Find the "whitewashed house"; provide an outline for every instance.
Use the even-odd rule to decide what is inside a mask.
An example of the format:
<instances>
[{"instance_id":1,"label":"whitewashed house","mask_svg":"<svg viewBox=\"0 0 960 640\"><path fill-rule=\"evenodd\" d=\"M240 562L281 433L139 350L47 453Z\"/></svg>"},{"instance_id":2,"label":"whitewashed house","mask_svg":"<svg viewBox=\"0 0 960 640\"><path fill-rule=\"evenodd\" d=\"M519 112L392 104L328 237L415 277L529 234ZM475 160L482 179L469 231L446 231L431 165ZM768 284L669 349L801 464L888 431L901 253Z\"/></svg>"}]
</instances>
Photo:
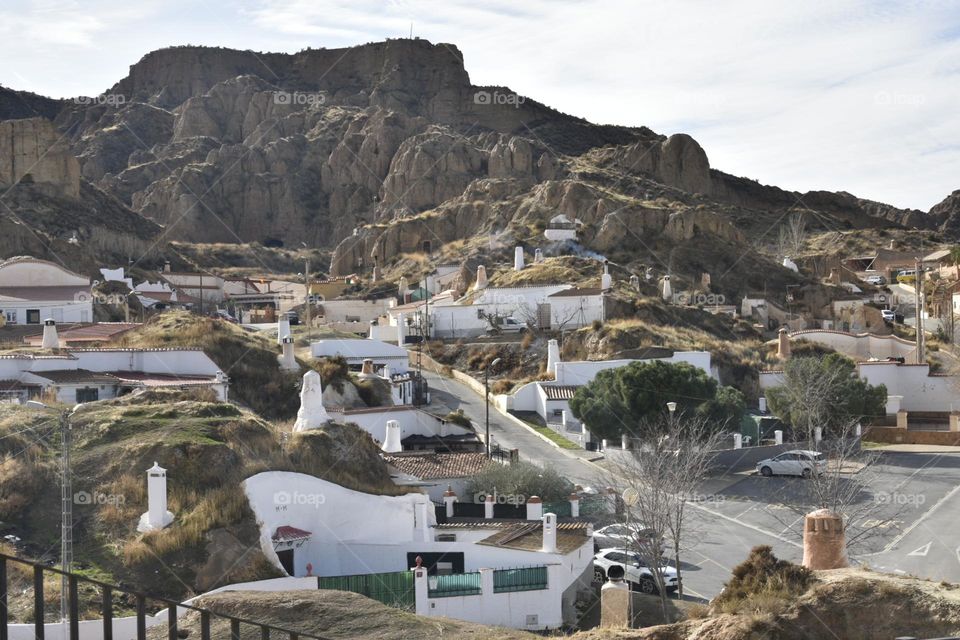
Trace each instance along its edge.
<instances>
[{"instance_id":1,"label":"whitewashed house","mask_svg":"<svg viewBox=\"0 0 960 640\"><path fill-rule=\"evenodd\" d=\"M330 576L404 572L418 566L416 608L418 615L443 616L514 628L549 629L576 620L575 602L578 590L589 587L592 578L593 543L591 525L578 521L558 522L555 515L542 513L542 504L528 504L528 522L496 520L492 517L437 524L436 510L428 496L418 493L392 497L361 493L306 474L286 472L263 472L250 477L242 485L260 527L261 549L275 566L296 577L307 575L308 564L313 575ZM493 588L493 571L514 570L519 567L539 568L540 583L509 593ZM475 591L453 595L442 592L445 574L466 574L477 578ZM295 540L299 546L291 549L290 540ZM456 498L451 496L447 514Z\"/></svg>"},{"instance_id":2,"label":"whitewashed house","mask_svg":"<svg viewBox=\"0 0 960 640\"><path fill-rule=\"evenodd\" d=\"M93 321L93 299L90 279L55 263L26 256L9 258L0 264L0 311L6 324L31 324L38 325L50 317L57 322L84 323Z\"/></svg>"},{"instance_id":3,"label":"whitewashed house","mask_svg":"<svg viewBox=\"0 0 960 640\"><path fill-rule=\"evenodd\" d=\"M71 349L53 353L21 353L0 355L0 399L22 402L52 391L60 402L73 404L113 398L138 389L155 388L212 388L222 402L228 399L229 381L212 360L199 349L149 349L109 348L105 349Z\"/></svg>"},{"instance_id":4,"label":"whitewashed house","mask_svg":"<svg viewBox=\"0 0 960 640\"><path fill-rule=\"evenodd\" d=\"M386 367L394 374L406 373L409 369L409 353L405 348L378 340L357 338L353 339L325 339L312 342L310 346L312 358L342 356L352 370L361 370L364 361L369 359L373 361L374 371L381 371Z\"/></svg>"}]
</instances>

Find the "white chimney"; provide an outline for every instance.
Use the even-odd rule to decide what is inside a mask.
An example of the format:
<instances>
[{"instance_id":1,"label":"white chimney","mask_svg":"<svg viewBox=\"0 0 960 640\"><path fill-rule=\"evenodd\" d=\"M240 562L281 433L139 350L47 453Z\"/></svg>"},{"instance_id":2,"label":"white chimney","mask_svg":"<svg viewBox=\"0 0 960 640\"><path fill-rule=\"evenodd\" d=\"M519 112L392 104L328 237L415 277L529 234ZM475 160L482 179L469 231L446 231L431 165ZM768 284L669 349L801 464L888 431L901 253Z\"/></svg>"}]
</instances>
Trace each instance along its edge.
<instances>
[{"instance_id":1,"label":"white chimney","mask_svg":"<svg viewBox=\"0 0 960 640\"><path fill-rule=\"evenodd\" d=\"M388 381L392 381L392 372L389 366L385 365L383 368L382 373L382 377Z\"/></svg>"},{"instance_id":2,"label":"white chimney","mask_svg":"<svg viewBox=\"0 0 960 640\"><path fill-rule=\"evenodd\" d=\"M543 515L543 534L541 551L548 553L557 553L557 516L551 512Z\"/></svg>"},{"instance_id":3,"label":"white chimney","mask_svg":"<svg viewBox=\"0 0 960 640\"><path fill-rule=\"evenodd\" d=\"M759 409L761 413L766 413L767 411L767 402L765 397L760 397L759 400Z\"/></svg>"},{"instance_id":4,"label":"white chimney","mask_svg":"<svg viewBox=\"0 0 960 640\"><path fill-rule=\"evenodd\" d=\"M282 353L279 359L280 361L280 368L287 371L298 370L299 366L296 361L294 353L294 343L293 338L288 335L282 339Z\"/></svg>"},{"instance_id":5,"label":"white chimney","mask_svg":"<svg viewBox=\"0 0 960 640\"><path fill-rule=\"evenodd\" d=\"M398 292L401 303L406 301L405 297L409 289L408 281L406 277L402 276L399 280Z\"/></svg>"},{"instance_id":6,"label":"white chimney","mask_svg":"<svg viewBox=\"0 0 960 640\"><path fill-rule=\"evenodd\" d=\"M290 323L288 318L284 317L278 320L278 333L277 340L278 344L282 344L283 338L290 335Z\"/></svg>"},{"instance_id":7,"label":"white chimney","mask_svg":"<svg viewBox=\"0 0 960 640\"><path fill-rule=\"evenodd\" d=\"M406 327L404 315L402 313L398 314L396 319L397 325L397 336L398 346L402 347L405 343L406 331Z\"/></svg>"},{"instance_id":8,"label":"white chimney","mask_svg":"<svg viewBox=\"0 0 960 640\"><path fill-rule=\"evenodd\" d=\"M41 348L46 349L55 349L59 348L59 340L55 320L47 318L44 323Z\"/></svg>"},{"instance_id":9,"label":"white chimney","mask_svg":"<svg viewBox=\"0 0 960 640\"><path fill-rule=\"evenodd\" d=\"M536 250L535 248L534 263L537 264L542 263L544 260L542 249L538 248Z\"/></svg>"},{"instance_id":10,"label":"white chimney","mask_svg":"<svg viewBox=\"0 0 960 640\"><path fill-rule=\"evenodd\" d=\"M386 429L384 442L382 446L382 450L387 453L398 453L402 451L401 436L401 430L400 423L395 420L388 420L386 423Z\"/></svg>"},{"instance_id":11,"label":"white chimney","mask_svg":"<svg viewBox=\"0 0 960 640\"><path fill-rule=\"evenodd\" d=\"M547 366L547 372L554 375L556 378L556 363L561 362L561 357L558 342L555 338L548 341Z\"/></svg>"},{"instance_id":12,"label":"white chimney","mask_svg":"<svg viewBox=\"0 0 960 640\"><path fill-rule=\"evenodd\" d=\"M485 499L484 504L484 519L494 519L494 505L495 507L494 499L495 499L493 494L488 494Z\"/></svg>"},{"instance_id":13,"label":"white chimney","mask_svg":"<svg viewBox=\"0 0 960 640\"><path fill-rule=\"evenodd\" d=\"M580 499L578 493L572 493L569 498L569 502L571 507L571 517L577 518L580 514Z\"/></svg>"},{"instance_id":14,"label":"white chimney","mask_svg":"<svg viewBox=\"0 0 960 640\"><path fill-rule=\"evenodd\" d=\"M372 359L368 358L363 360L361 373L357 375L359 379L373 379L378 377L374 370L374 363Z\"/></svg>"},{"instance_id":15,"label":"white chimney","mask_svg":"<svg viewBox=\"0 0 960 640\"><path fill-rule=\"evenodd\" d=\"M148 511L142 515L137 528L139 532L144 532L158 530L168 526L173 520L173 514L167 510L166 470L162 468L156 462L147 472Z\"/></svg>"},{"instance_id":16,"label":"white chimney","mask_svg":"<svg viewBox=\"0 0 960 640\"><path fill-rule=\"evenodd\" d=\"M775 444L780 445L784 444L783 443L783 431L781 430L775 430L774 432L775 440Z\"/></svg>"},{"instance_id":17,"label":"white chimney","mask_svg":"<svg viewBox=\"0 0 960 640\"><path fill-rule=\"evenodd\" d=\"M612 286L612 278L609 272L608 263L604 260L603 267L603 272L601 278L601 290L606 291L610 290Z\"/></svg>"},{"instance_id":18,"label":"white chimney","mask_svg":"<svg viewBox=\"0 0 960 640\"><path fill-rule=\"evenodd\" d=\"M449 484L447 489L443 495L443 499L446 510L446 516L449 518L454 517L455 513L455 504L457 501L457 495Z\"/></svg>"},{"instance_id":19,"label":"white chimney","mask_svg":"<svg viewBox=\"0 0 960 640\"><path fill-rule=\"evenodd\" d=\"M293 431L298 432L319 428L328 422L330 418L323 403L322 392L322 381L318 371L310 370L303 375L300 395L300 406L294 426Z\"/></svg>"},{"instance_id":20,"label":"white chimney","mask_svg":"<svg viewBox=\"0 0 960 640\"><path fill-rule=\"evenodd\" d=\"M424 542L430 542L430 530L428 520L428 501L427 496L423 496L424 499L416 503L416 527L420 535L420 539Z\"/></svg>"},{"instance_id":21,"label":"white chimney","mask_svg":"<svg viewBox=\"0 0 960 640\"><path fill-rule=\"evenodd\" d=\"M673 296L672 291L670 280L670 276L664 276L662 282L662 299L665 301L671 301Z\"/></svg>"},{"instance_id":22,"label":"white chimney","mask_svg":"<svg viewBox=\"0 0 960 640\"><path fill-rule=\"evenodd\" d=\"M524 255L523 248L520 246L515 247L514 270L519 271L523 269L525 265L524 262Z\"/></svg>"},{"instance_id":23,"label":"white chimney","mask_svg":"<svg viewBox=\"0 0 960 640\"><path fill-rule=\"evenodd\" d=\"M734 449L741 449L742 447L742 434L736 433L733 435L734 443Z\"/></svg>"},{"instance_id":24,"label":"white chimney","mask_svg":"<svg viewBox=\"0 0 960 640\"><path fill-rule=\"evenodd\" d=\"M474 291L479 291L487 288L488 284L487 276L485 266L481 265L477 267L477 271L476 280L473 287Z\"/></svg>"}]
</instances>

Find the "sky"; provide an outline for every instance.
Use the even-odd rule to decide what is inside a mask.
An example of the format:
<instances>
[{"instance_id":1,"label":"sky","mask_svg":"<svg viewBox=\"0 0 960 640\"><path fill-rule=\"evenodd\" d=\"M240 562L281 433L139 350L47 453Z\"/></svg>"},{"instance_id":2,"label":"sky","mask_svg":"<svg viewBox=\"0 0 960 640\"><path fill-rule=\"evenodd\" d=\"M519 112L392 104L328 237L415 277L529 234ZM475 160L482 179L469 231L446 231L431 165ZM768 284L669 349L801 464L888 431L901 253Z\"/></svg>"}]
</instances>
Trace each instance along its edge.
<instances>
[{"instance_id":1,"label":"sky","mask_svg":"<svg viewBox=\"0 0 960 640\"><path fill-rule=\"evenodd\" d=\"M126 75L129 66L153 49L186 43L263 51L292 52L308 47L344 47L412 34L431 41L457 44L474 85L503 85L564 112L598 123L649 127L661 134L689 133L705 148L713 168L789 189L842 191L907 208L926 210L960 187L960 2L869 1L709 0L494 0L488 1L336 0L4 0L0 5L0 85L56 97L99 94Z\"/></svg>"}]
</instances>

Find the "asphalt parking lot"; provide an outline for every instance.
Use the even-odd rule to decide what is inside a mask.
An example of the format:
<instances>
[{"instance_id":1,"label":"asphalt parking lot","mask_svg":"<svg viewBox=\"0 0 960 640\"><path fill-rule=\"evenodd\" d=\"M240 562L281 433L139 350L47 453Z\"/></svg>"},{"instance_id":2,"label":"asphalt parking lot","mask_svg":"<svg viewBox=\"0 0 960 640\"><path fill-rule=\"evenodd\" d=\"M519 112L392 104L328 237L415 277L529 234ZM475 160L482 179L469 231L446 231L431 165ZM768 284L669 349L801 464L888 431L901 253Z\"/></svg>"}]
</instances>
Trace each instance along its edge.
<instances>
[{"instance_id":1,"label":"asphalt parking lot","mask_svg":"<svg viewBox=\"0 0 960 640\"><path fill-rule=\"evenodd\" d=\"M860 472L870 485L857 493L854 502L857 516L850 525L851 560L879 570L910 574L932 579L960 582L960 532L955 524L960 512L960 454L884 452L872 468ZM796 561L802 558L802 516L810 507L810 482L801 478L739 475L725 478L722 489L703 497L691 511L691 542L684 558L685 583L692 594L708 598L715 596L730 575L730 569L746 557L751 547L761 544L770 544L779 556Z\"/></svg>"}]
</instances>

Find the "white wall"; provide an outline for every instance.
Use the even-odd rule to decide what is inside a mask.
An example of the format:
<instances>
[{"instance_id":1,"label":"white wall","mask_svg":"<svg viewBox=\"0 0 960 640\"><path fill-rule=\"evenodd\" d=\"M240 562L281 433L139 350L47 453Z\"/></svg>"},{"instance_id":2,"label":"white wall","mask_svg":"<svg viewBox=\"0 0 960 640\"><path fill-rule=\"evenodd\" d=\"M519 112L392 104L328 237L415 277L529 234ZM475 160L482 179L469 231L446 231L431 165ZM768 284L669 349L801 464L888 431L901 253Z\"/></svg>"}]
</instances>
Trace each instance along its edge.
<instances>
[{"instance_id":1,"label":"white wall","mask_svg":"<svg viewBox=\"0 0 960 640\"><path fill-rule=\"evenodd\" d=\"M557 362L555 376L555 384L570 385L582 385L591 382L600 371L626 366L634 362L644 362L658 360L671 363L685 362L699 368L715 379L716 375L711 366L711 357L709 352L676 352L673 356L666 358L658 358L638 360L632 359L597 361Z\"/></svg>"},{"instance_id":2,"label":"white wall","mask_svg":"<svg viewBox=\"0 0 960 640\"><path fill-rule=\"evenodd\" d=\"M87 323L93 321L92 308L92 295L83 294L76 300L58 300L34 301L4 300L0 301L0 310L9 323L18 324L27 324L27 310L39 310L39 322L34 324L41 324L46 318L52 318L58 322L71 323Z\"/></svg>"},{"instance_id":3,"label":"white wall","mask_svg":"<svg viewBox=\"0 0 960 640\"><path fill-rule=\"evenodd\" d=\"M77 367L101 372L118 371L141 371L149 373L172 375L176 374L183 375L214 376L220 368L202 351L185 349L165 350L109 350L87 351L79 349L70 351L77 359Z\"/></svg>"},{"instance_id":4,"label":"white wall","mask_svg":"<svg viewBox=\"0 0 960 640\"><path fill-rule=\"evenodd\" d=\"M395 297L370 300L327 300L319 303L323 311L323 322L327 324L337 322L347 322L349 318L362 323L367 323L386 313Z\"/></svg>"},{"instance_id":5,"label":"white wall","mask_svg":"<svg viewBox=\"0 0 960 640\"><path fill-rule=\"evenodd\" d=\"M56 264L40 260L24 260L4 264L0 270L0 287L34 287L57 286L90 286L90 279L70 271Z\"/></svg>"},{"instance_id":6,"label":"white wall","mask_svg":"<svg viewBox=\"0 0 960 640\"><path fill-rule=\"evenodd\" d=\"M604 321L603 295L589 295L587 296L554 296L547 299L550 306L550 314L551 328L555 330L579 328L589 325L596 321Z\"/></svg>"},{"instance_id":7,"label":"white wall","mask_svg":"<svg viewBox=\"0 0 960 640\"><path fill-rule=\"evenodd\" d=\"M812 343L822 344L851 357L865 360L871 358L903 357L908 358L912 357L916 348L914 343L892 335L882 336L865 333L856 334L838 331L822 330L807 330L789 334L792 340L802 339Z\"/></svg>"},{"instance_id":8,"label":"white wall","mask_svg":"<svg viewBox=\"0 0 960 640\"><path fill-rule=\"evenodd\" d=\"M859 376L872 385L886 384L888 396L902 396L900 408L907 411L938 412L949 412L955 407L960 409L960 379L954 376L930 375L928 364L871 363L858 364Z\"/></svg>"}]
</instances>

